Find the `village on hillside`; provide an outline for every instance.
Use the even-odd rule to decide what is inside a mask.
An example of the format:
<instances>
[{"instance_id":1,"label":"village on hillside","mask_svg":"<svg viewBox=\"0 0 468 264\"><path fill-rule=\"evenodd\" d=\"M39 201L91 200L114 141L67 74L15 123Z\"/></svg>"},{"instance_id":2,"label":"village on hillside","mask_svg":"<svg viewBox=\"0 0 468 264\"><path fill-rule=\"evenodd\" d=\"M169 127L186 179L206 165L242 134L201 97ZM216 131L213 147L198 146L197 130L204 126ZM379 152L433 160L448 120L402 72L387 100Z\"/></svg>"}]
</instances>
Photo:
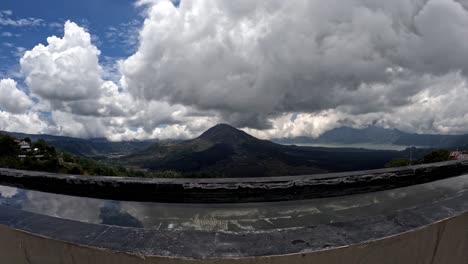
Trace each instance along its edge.
<instances>
[{"instance_id":1,"label":"village on hillside","mask_svg":"<svg viewBox=\"0 0 468 264\"><path fill-rule=\"evenodd\" d=\"M0 167L13 169L41 171L81 175L94 175L117 176L144 176L142 172L120 166L116 167L84 157L74 156L66 152L59 150L52 146L48 145L46 141L42 139L33 142L30 138L18 139L6 134L0 133Z\"/></svg>"},{"instance_id":2,"label":"village on hillside","mask_svg":"<svg viewBox=\"0 0 468 264\"><path fill-rule=\"evenodd\" d=\"M32 143L30 139L27 138L22 140L15 139L15 141L18 145L19 151L18 158L23 159L28 157L32 157L38 159L44 158L44 151L47 151L42 149L38 147L32 147Z\"/></svg>"}]
</instances>

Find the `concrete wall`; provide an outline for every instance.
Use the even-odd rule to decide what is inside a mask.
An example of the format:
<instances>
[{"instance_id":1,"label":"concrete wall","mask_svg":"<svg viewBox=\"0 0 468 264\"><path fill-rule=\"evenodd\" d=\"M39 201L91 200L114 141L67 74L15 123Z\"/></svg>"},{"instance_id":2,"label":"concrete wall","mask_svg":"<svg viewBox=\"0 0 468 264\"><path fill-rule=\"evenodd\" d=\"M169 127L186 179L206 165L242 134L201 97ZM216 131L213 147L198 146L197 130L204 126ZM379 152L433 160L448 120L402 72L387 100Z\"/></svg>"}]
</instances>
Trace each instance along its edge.
<instances>
[{"instance_id":1,"label":"concrete wall","mask_svg":"<svg viewBox=\"0 0 468 264\"><path fill-rule=\"evenodd\" d=\"M209 260L187 260L163 257L155 257L133 256L122 253L117 253L102 249L90 248L71 244L36 236L4 226L0 226L0 264L75 264L79 263L92 264L118 264L122 263L138 264L153 263L164 264L187 263L196 264L201 263L220 264L241 263L292 264L299 263L328 264L357 263L361 264L374 263L383 264L390 263L427 264L431 263L442 264L468 264L468 213L461 215L417 230L392 237L363 244L318 252L280 256L237 259Z\"/></svg>"},{"instance_id":2,"label":"concrete wall","mask_svg":"<svg viewBox=\"0 0 468 264\"><path fill-rule=\"evenodd\" d=\"M404 167L362 171L294 176L272 177L187 179L115 177L95 176L83 176L16 170L0 168L0 184L9 186L53 193L103 199L162 202L191 203L223 203L268 202L311 199L358 194L409 186L468 174L468 161L450 161Z\"/></svg>"}]
</instances>

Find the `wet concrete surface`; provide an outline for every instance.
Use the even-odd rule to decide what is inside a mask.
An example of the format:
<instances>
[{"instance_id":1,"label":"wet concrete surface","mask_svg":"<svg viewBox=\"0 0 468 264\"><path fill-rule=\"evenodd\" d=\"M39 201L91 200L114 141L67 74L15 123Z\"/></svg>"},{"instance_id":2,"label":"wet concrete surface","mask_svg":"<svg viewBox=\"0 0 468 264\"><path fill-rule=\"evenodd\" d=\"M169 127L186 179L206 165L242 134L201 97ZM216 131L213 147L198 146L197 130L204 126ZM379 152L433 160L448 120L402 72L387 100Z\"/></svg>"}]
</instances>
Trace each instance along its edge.
<instances>
[{"instance_id":1,"label":"wet concrete surface","mask_svg":"<svg viewBox=\"0 0 468 264\"><path fill-rule=\"evenodd\" d=\"M403 188L350 196L287 202L239 204L186 204L131 202L103 200L60 195L20 189L4 186L0 187L0 225L32 235L81 246L104 249L110 252L124 252L131 255L150 257L186 258L195 260L244 258L302 254L307 254L374 242L437 225L442 222L463 216L468 212L468 175L461 176ZM467 229L462 228L459 235L468 236Z\"/></svg>"},{"instance_id":2,"label":"wet concrete surface","mask_svg":"<svg viewBox=\"0 0 468 264\"><path fill-rule=\"evenodd\" d=\"M352 195L344 197L335 197L295 201L262 203L220 204L194 204L138 202L107 200L64 195L37 191L5 186L0 186L0 204L32 213L96 224L163 230L178 230L221 231L230 232L253 231L259 232L273 230L298 228L313 225L343 222L378 215L386 215L397 211L415 207L429 203L439 201L468 190L468 175L464 175L419 185L371 193Z\"/></svg>"},{"instance_id":3,"label":"wet concrete surface","mask_svg":"<svg viewBox=\"0 0 468 264\"><path fill-rule=\"evenodd\" d=\"M0 226L0 263L66 263L323 263L468 263L468 164L464 162L446 162L409 168L306 176L244 179L135 179L108 177L86 177L17 171L0 169ZM146 194L135 198L130 195L146 190ZM164 194L174 190L170 197L162 198ZM61 187L65 188L59 192L54 191Z\"/></svg>"}]
</instances>

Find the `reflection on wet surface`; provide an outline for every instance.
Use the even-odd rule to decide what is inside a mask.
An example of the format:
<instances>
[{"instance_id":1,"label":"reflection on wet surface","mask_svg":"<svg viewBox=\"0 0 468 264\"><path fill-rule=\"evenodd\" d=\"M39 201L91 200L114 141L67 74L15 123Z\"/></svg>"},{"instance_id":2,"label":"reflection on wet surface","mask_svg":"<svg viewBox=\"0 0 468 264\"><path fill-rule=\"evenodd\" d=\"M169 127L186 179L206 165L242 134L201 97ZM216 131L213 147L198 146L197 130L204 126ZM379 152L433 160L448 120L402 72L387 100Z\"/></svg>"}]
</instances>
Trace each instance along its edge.
<instances>
[{"instance_id":1,"label":"reflection on wet surface","mask_svg":"<svg viewBox=\"0 0 468 264\"><path fill-rule=\"evenodd\" d=\"M349 196L299 201L263 203L237 204L174 204L115 201L86 198L54 194L27 190L5 186L0 186L0 204L40 214L84 222L119 226L168 230L194 230L217 231L266 231L274 229L284 229L315 225L323 223L342 222L354 219L385 214L452 197L458 193L468 192L468 175L466 175L425 184L385 191Z\"/></svg>"}]
</instances>

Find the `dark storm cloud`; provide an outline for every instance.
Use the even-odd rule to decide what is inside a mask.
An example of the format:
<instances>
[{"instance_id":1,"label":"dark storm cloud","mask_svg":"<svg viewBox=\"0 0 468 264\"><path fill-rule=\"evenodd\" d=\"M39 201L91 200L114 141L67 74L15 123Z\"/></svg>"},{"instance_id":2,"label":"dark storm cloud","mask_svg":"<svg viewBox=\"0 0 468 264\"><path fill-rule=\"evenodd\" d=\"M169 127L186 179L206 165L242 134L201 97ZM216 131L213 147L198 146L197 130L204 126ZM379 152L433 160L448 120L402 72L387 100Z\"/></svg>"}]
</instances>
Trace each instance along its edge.
<instances>
[{"instance_id":1,"label":"dark storm cloud","mask_svg":"<svg viewBox=\"0 0 468 264\"><path fill-rule=\"evenodd\" d=\"M465 76L468 71L468 48L466 41L468 34L468 13L461 3L451 0L415 0L379 1L362 0L344 1L295 0L291 1L207 1L183 1L177 9L169 1L152 1L142 32L139 50L124 62L122 84L136 96L150 100L160 100L187 105L200 109L217 111L227 120L234 124L257 128L269 127L269 118L290 112L301 112L312 113L339 107L350 113L359 114L388 111L394 108L411 104L411 98L428 87L428 76L441 76L459 71Z\"/></svg>"}]
</instances>

